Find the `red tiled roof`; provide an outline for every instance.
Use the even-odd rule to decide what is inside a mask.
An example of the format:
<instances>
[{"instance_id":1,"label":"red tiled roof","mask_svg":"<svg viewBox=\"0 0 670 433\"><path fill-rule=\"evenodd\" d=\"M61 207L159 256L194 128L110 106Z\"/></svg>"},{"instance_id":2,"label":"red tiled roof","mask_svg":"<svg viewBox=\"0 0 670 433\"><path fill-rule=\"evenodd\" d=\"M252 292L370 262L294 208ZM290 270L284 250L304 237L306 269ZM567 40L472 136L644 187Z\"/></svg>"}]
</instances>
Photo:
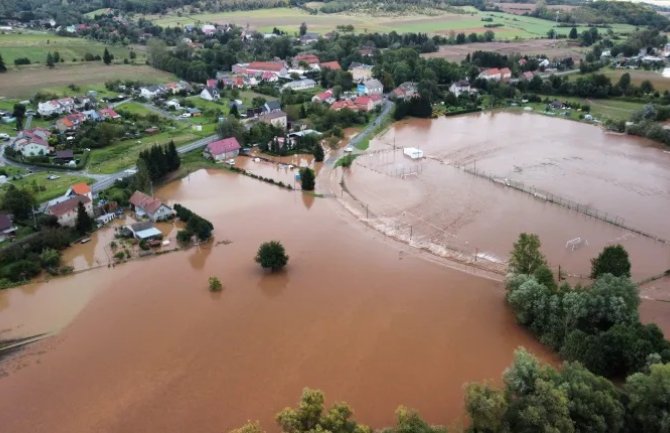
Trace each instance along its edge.
<instances>
[{"instance_id":1,"label":"red tiled roof","mask_svg":"<svg viewBox=\"0 0 670 433\"><path fill-rule=\"evenodd\" d=\"M145 211L146 213L153 214L164 204L156 198L150 196L140 191L135 191L131 197L129 201L133 206L138 207Z\"/></svg>"},{"instance_id":2,"label":"red tiled roof","mask_svg":"<svg viewBox=\"0 0 670 433\"><path fill-rule=\"evenodd\" d=\"M61 202L55 204L50 207L47 212L52 215L59 217L67 213L77 209L79 203L87 204L91 200L85 196L81 196L77 195Z\"/></svg>"},{"instance_id":3,"label":"red tiled roof","mask_svg":"<svg viewBox=\"0 0 670 433\"><path fill-rule=\"evenodd\" d=\"M99 110L99 114L104 117L113 118L111 119L116 118L121 116L117 113L111 108L104 108Z\"/></svg>"},{"instance_id":4,"label":"red tiled roof","mask_svg":"<svg viewBox=\"0 0 670 433\"><path fill-rule=\"evenodd\" d=\"M84 196L90 193L91 193L91 189L87 184L82 182L83 183L77 183L72 185L71 188L74 193L78 195Z\"/></svg>"},{"instance_id":5,"label":"red tiled roof","mask_svg":"<svg viewBox=\"0 0 670 433\"><path fill-rule=\"evenodd\" d=\"M357 108L356 104L349 100L341 100L333 103L330 108L336 111L347 108L352 110L356 110Z\"/></svg>"},{"instance_id":6,"label":"red tiled roof","mask_svg":"<svg viewBox=\"0 0 670 433\"><path fill-rule=\"evenodd\" d=\"M239 143L235 137L230 137L207 144L207 149L211 155L220 155L229 152L241 149L241 147Z\"/></svg>"},{"instance_id":7,"label":"red tiled roof","mask_svg":"<svg viewBox=\"0 0 670 433\"><path fill-rule=\"evenodd\" d=\"M320 61L318 57L314 54L307 53L309 54L300 54L294 57L294 61L298 63L302 61L307 63L308 64L318 64Z\"/></svg>"},{"instance_id":8,"label":"red tiled roof","mask_svg":"<svg viewBox=\"0 0 670 433\"><path fill-rule=\"evenodd\" d=\"M323 70L325 68L333 70L340 70L342 69L338 61L331 61L329 62L325 62L320 64L320 66Z\"/></svg>"},{"instance_id":9,"label":"red tiled roof","mask_svg":"<svg viewBox=\"0 0 670 433\"><path fill-rule=\"evenodd\" d=\"M208 79L206 82L206 87L211 88L216 88L217 86L217 80L215 79Z\"/></svg>"},{"instance_id":10,"label":"red tiled roof","mask_svg":"<svg viewBox=\"0 0 670 433\"><path fill-rule=\"evenodd\" d=\"M315 96L319 99L319 100L324 101L333 96L333 90L331 89L329 89Z\"/></svg>"},{"instance_id":11,"label":"red tiled roof","mask_svg":"<svg viewBox=\"0 0 670 433\"><path fill-rule=\"evenodd\" d=\"M283 62L251 62L247 68L253 70L273 71L277 72L281 71L284 67Z\"/></svg>"}]
</instances>

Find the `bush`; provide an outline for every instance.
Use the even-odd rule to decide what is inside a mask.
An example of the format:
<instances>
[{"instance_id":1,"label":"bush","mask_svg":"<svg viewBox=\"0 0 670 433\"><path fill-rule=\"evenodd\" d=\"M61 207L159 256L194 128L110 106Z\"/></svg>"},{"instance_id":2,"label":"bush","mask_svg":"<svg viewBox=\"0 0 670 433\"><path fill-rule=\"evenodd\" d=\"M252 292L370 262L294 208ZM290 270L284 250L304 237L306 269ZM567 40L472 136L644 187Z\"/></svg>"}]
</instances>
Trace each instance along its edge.
<instances>
[{"instance_id":1,"label":"bush","mask_svg":"<svg viewBox=\"0 0 670 433\"><path fill-rule=\"evenodd\" d=\"M283 245L278 241L271 241L263 243L260 247L254 260L261 265L265 269L269 269L273 272L280 270L287 264L289 258L286 254Z\"/></svg>"},{"instance_id":2,"label":"bush","mask_svg":"<svg viewBox=\"0 0 670 433\"><path fill-rule=\"evenodd\" d=\"M213 292L218 292L222 290L222 285L220 281L217 277L210 277L209 280L209 290Z\"/></svg>"}]
</instances>

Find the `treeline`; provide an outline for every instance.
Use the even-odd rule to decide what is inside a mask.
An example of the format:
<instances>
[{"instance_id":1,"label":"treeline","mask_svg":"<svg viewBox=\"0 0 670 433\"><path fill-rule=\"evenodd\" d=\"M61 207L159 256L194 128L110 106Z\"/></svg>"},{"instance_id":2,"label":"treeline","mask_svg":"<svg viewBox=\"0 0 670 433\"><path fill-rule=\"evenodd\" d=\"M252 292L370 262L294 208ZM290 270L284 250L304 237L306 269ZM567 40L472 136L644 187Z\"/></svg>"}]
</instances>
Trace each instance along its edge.
<instances>
[{"instance_id":1,"label":"treeline","mask_svg":"<svg viewBox=\"0 0 670 433\"><path fill-rule=\"evenodd\" d=\"M181 161L175 145L173 141L171 141L166 145L155 145L150 148L139 153L139 160L143 161L147 168L151 180L155 182L161 179L166 175L176 170L180 167Z\"/></svg>"},{"instance_id":2,"label":"treeline","mask_svg":"<svg viewBox=\"0 0 670 433\"><path fill-rule=\"evenodd\" d=\"M178 218L182 221L186 223L186 228L177 232L177 240L182 244L186 244L190 243L193 236L195 236L201 241L206 241L210 239L213 229L212 223L179 204L175 204L174 209Z\"/></svg>"},{"instance_id":3,"label":"treeline","mask_svg":"<svg viewBox=\"0 0 670 433\"><path fill-rule=\"evenodd\" d=\"M353 418L354 411L344 402L336 403L327 410L324 406L325 397L321 391L305 388L297 408L287 407L279 412L275 417L277 423L282 433L302 433L325 432L350 433L371 433L374 431L368 426L360 423ZM404 406L399 406L395 412L395 425L384 429L383 433L447 433L447 428L440 426L431 425L421 418L418 412ZM228 433L265 433L258 421L250 422L239 428Z\"/></svg>"},{"instance_id":4,"label":"treeline","mask_svg":"<svg viewBox=\"0 0 670 433\"><path fill-rule=\"evenodd\" d=\"M486 384L469 384L466 390L466 407L471 423L466 431L470 433L535 433L539 432L582 433L618 433L665 432L670 421L670 364L659 363L657 359L650 359L644 370L627 377L622 386L618 387L606 379L590 372L578 363L566 363L558 370L543 364L522 348L516 352L514 362L504 373L502 390Z\"/></svg>"},{"instance_id":5,"label":"treeline","mask_svg":"<svg viewBox=\"0 0 670 433\"><path fill-rule=\"evenodd\" d=\"M511 275L506 282L508 302L514 312L518 322L533 331L543 343L560 352L562 357L570 361L578 361L593 373L612 378L621 378L643 369L651 359L663 362L670 362L670 345L659 328L653 324L644 325L639 322L638 308L640 301L637 288L630 278L630 265L626 251L620 245L607 247L592 263L592 277L594 281L590 287L570 286L566 281L559 285L540 250L540 242L537 235L523 233L515 244L509 264Z\"/></svg>"}]
</instances>

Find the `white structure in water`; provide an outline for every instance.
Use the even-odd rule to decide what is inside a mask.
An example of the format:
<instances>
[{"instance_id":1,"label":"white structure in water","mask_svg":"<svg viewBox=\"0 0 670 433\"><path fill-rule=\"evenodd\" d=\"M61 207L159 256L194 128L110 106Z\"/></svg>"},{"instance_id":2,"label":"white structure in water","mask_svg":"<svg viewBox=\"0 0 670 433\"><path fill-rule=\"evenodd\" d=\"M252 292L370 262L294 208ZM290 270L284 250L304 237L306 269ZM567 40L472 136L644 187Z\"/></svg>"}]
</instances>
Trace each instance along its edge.
<instances>
[{"instance_id":1,"label":"white structure in water","mask_svg":"<svg viewBox=\"0 0 670 433\"><path fill-rule=\"evenodd\" d=\"M409 157L412 159L420 159L424 157L424 155L423 151L417 148L411 147L406 147L408 148L403 148L403 151L404 155Z\"/></svg>"}]
</instances>

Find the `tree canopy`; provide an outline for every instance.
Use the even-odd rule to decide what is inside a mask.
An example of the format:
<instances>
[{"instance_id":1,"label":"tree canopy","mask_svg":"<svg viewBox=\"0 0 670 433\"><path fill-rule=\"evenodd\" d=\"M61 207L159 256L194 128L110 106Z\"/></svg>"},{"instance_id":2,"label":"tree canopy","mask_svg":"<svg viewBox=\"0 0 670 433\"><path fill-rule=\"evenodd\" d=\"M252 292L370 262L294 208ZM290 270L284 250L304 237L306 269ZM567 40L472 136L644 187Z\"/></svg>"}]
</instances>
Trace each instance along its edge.
<instances>
[{"instance_id":1,"label":"tree canopy","mask_svg":"<svg viewBox=\"0 0 670 433\"><path fill-rule=\"evenodd\" d=\"M592 259L591 263L592 265L591 278L597 278L601 275L608 273L615 276L630 276L630 270L631 266L627 252L621 244L614 245L605 247L598 257Z\"/></svg>"},{"instance_id":2,"label":"tree canopy","mask_svg":"<svg viewBox=\"0 0 670 433\"><path fill-rule=\"evenodd\" d=\"M278 241L271 241L262 243L258 250L255 260L258 263L265 269L270 269L273 273L285 267L288 262L289 257L285 252L283 245Z\"/></svg>"}]
</instances>

